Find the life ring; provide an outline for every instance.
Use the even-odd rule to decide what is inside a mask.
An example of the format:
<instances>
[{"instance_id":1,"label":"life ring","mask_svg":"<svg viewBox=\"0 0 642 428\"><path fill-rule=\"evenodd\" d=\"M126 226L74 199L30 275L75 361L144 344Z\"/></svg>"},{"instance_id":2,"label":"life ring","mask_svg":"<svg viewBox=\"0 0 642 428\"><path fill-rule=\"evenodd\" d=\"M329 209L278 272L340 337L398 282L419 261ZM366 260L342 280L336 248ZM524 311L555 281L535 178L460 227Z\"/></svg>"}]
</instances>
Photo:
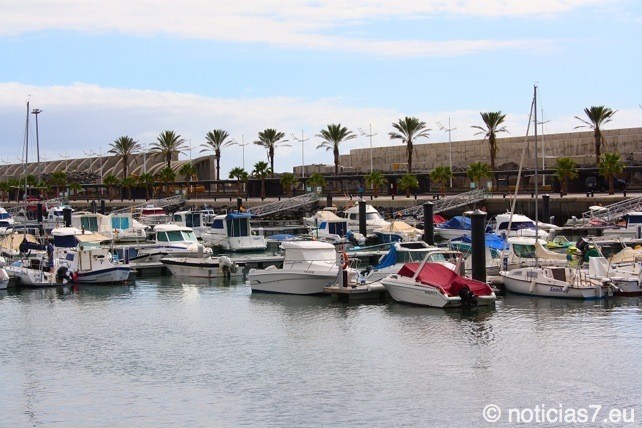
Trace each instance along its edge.
<instances>
[{"instance_id":1,"label":"life ring","mask_svg":"<svg viewBox=\"0 0 642 428\"><path fill-rule=\"evenodd\" d=\"M349 258L345 251L342 251L341 253L341 257L342 269L345 270L348 266L349 262Z\"/></svg>"}]
</instances>

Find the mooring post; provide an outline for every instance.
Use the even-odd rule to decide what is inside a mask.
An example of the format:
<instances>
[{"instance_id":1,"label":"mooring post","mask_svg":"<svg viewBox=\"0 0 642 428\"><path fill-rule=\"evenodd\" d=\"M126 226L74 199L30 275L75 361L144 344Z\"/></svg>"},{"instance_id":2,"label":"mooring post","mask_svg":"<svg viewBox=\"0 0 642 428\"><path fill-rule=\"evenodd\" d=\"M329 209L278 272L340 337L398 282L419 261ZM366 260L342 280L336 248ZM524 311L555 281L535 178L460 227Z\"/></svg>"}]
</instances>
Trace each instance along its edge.
<instances>
[{"instance_id":1,"label":"mooring post","mask_svg":"<svg viewBox=\"0 0 642 428\"><path fill-rule=\"evenodd\" d=\"M472 257L472 275L473 279L484 282L486 282L485 242L485 233L486 213L478 209L470 214L471 222Z\"/></svg>"},{"instance_id":2,"label":"mooring post","mask_svg":"<svg viewBox=\"0 0 642 428\"><path fill-rule=\"evenodd\" d=\"M359 211L358 215L359 221L359 233L364 236L366 236L367 232L366 223L366 202L362 199L358 201L359 207Z\"/></svg>"},{"instance_id":3,"label":"mooring post","mask_svg":"<svg viewBox=\"0 0 642 428\"><path fill-rule=\"evenodd\" d=\"M105 215L105 201L103 198L100 202L100 213L104 215Z\"/></svg>"},{"instance_id":4,"label":"mooring post","mask_svg":"<svg viewBox=\"0 0 642 428\"><path fill-rule=\"evenodd\" d=\"M546 194L542 195L542 214L541 221L548 222L550 218L550 196L549 194Z\"/></svg>"},{"instance_id":5,"label":"mooring post","mask_svg":"<svg viewBox=\"0 0 642 428\"><path fill-rule=\"evenodd\" d=\"M429 202L425 202L423 205L424 221L424 232L423 237L424 241L430 245L434 245L434 223L433 218L434 214L434 207L433 203Z\"/></svg>"},{"instance_id":6,"label":"mooring post","mask_svg":"<svg viewBox=\"0 0 642 428\"><path fill-rule=\"evenodd\" d=\"M69 208L64 208L63 211L63 218L65 227L71 227L71 209Z\"/></svg>"},{"instance_id":7,"label":"mooring post","mask_svg":"<svg viewBox=\"0 0 642 428\"><path fill-rule=\"evenodd\" d=\"M242 198L238 197L240 198L237 198L237 211L239 211L240 213L242 206Z\"/></svg>"},{"instance_id":8,"label":"mooring post","mask_svg":"<svg viewBox=\"0 0 642 428\"><path fill-rule=\"evenodd\" d=\"M326 207L332 207L333 201L331 193L326 196Z\"/></svg>"}]
</instances>

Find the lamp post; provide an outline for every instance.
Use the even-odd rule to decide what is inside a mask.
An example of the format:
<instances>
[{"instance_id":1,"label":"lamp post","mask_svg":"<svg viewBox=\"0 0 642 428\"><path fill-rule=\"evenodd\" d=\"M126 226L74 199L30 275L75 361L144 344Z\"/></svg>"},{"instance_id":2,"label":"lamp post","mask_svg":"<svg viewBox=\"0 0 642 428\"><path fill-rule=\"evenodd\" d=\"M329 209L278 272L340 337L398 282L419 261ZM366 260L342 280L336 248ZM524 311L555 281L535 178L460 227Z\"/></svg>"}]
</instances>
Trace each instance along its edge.
<instances>
[{"instance_id":1,"label":"lamp post","mask_svg":"<svg viewBox=\"0 0 642 428\"><path fill-rule=\"evenodd\" d=\"M303 129L301 132L301 137L300 139L296 137L293 133L291 135L294 140L301 142L302 148L302 178L305 178L305 173L304 154L304 142L309 140L310 138L305 139Z\"/></svg>"},{"instance_id":2,"label":"lamp post","mask_svg":"<svg viewBox=\"0 0 642 428\"><path fill-rule=\"evenodd\" d=\"M448 133L449 139L449 167L451 172L450 181L450 187L452 188L453 184L452 169L452 147L451 132L458 128L455 128L451 127L451 119L449 116L448 121L448 126L447 128L443 126L440 122L437 122L437 126L438 125L440 130L449 132Z\"/></svg>"},{"instance_id":3,"label":"lamp post","mask_svg":"<svg viewBox=\"0 0 642 428\"><path fill-rule=\"evenodd\" d=\"M367 133L361 128L359 128L361 135L369 137L370 147L370 173L374 172L373 171L373 156L372 137L376 135L377 135L377 133L373 133L371 124L369 124L369 133Z\"/></svg>"},{"instance_id":4,"label":"lamp post","mask_svg":"<svg viewBox=\"0 0 642 428\"><path fill-rule=\"evenodd\" d=\"M245 146L249 144L250 143L244 143L244 137L242 134L241 138L242 142L240 144L237 140L233 139L232 140L233 144L237 145L242 147L242 167L244 171L245 169L245 149L244 151Z\"/></svg>"},{"instance_id":5,"label":"lamp post","mask_svg":"<svg viewBox=\"0 0 642 428\"><path fill-rule=\"evenodd\" d=\"M38 120L38 116L43 110L35 108L30 112L35 115L36 123L36 139L37 161L37 165L36 170L37 174L37 178L38 184L41 180L40 162L39 143L39 133Z\"/></svg>"},{"instance_id":6,"label":"lamp post","mask_svg":"<svg viewBox=\"0 0 642 428\"><path fill-rule=\"evenodd\" d=\"M59 152L59 156L63 158L65 161L65 174L67 174L68 170L68 160L70 156L71 155L68 155L66 150L65 149L64 155L60 153Z\"/></svg>"}]
</instances>

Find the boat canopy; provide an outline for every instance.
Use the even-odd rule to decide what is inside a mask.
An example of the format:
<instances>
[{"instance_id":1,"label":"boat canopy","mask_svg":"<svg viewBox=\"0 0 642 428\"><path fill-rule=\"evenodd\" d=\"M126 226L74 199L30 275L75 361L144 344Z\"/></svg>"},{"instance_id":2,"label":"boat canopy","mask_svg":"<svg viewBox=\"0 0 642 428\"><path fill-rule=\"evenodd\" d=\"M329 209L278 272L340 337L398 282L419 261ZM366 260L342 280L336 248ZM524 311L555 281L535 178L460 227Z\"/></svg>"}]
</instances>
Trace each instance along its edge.
<instances>
[{"instance_id":1,"label":"boat canopy","mask_svg":"<svg viewBox=\"0 0 642 428\"><path fill-rule=\"evenodd\" d=\"M416 281L422 284L440 288L448 295L452 297L458 296L460 291L467 286L474 295L491 295L493 292L490 286L482 282L460 276L455 272L447 267L439 263L426 262L421 270L416 277ZM403 268L399 271L399 275L407 277L414 277L421 263L406 263Z\"/></svg>"},{"instance_id":2,"label":"boat canopy","mask_svg":"<svg viewBox=\"0 0 642 428\"><path fill-rule=\"evenodd\" d=\"M381 269L389 267L394 265L397 261L397 250L395 246L392 246L388 253L381 259L378 265L373 268L376 269Z\"/></svg>"},{"instance_id":3,"label":"boat canopy","mask_svg":"<svg viewBox=\"0 0 642 428\"><path fill-rule=\"evenodd\" d=\"M508 248L507 242L501 237L495 234L491 233L485 233L485 245L490 248L502 251L503 250ZM472 238L465 235L461 237L461 241L467 243L472 243Z\"/></svg>"},{"instance_id":4,"label":"boat canopy","mask_svg":"<svg viewBox=\"0 0 642 428\"><path fill-rule=\"evenodd\" d=\"M455 216L446 222L439 225L438 227L446 229L452 229L471 230L471 222L470 218L462 216Z\"/></svg>"},{"instance_id":5,"label":"boat canopy","mask_svg":"<svg viewBox=\"0 0 642 428\"><path fill-rule=\"evenodd\" d=\"M297 261L298 262L337 262L337 253L333 244L316 241L286 241L281 244L281 247L285 250L284 263Z\"/></svg>"}]
</instances>

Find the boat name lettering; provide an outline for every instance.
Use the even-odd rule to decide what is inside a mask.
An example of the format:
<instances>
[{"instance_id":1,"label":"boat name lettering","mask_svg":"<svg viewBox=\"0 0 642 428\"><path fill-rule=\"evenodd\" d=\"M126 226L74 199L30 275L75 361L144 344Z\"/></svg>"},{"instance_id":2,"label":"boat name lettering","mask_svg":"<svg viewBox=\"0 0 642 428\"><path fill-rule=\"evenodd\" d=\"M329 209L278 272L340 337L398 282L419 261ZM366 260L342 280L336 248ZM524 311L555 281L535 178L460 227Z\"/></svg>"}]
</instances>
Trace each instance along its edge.
<instances>
[{"instance_id":1,"label":"boat name lettering","mask_svg":"<svg viewBox=\"0 0 642 428\"><path fill-rule=\"evenodd\" d=\"M550 292L563 292L563 289L561 287L557 287L551 286L549 289Z\"/></svg>"}]
</instances>

